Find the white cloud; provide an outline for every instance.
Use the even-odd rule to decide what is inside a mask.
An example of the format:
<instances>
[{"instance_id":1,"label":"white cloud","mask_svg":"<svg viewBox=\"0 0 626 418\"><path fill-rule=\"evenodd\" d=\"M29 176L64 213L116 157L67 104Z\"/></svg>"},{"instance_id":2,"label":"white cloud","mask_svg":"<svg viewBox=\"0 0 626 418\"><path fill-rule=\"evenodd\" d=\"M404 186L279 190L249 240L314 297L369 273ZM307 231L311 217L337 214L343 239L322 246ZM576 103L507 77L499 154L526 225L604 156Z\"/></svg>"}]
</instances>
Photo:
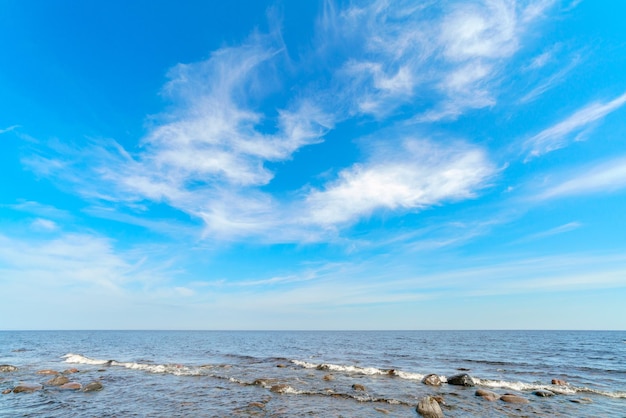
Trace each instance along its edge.
<instances>
[{"instance_id":1,"label":"white cloud","mask_svg":"<svg viewBox=\"0 0 626 418\"><path fill-rule=\"evenodd\" d=\"M608 102L604 103L593 103L589 104L577 111L567 118L553 126L544 130L526 141L524 145L529 152L526 160L537 157L567 146L572 140L570 135L577 132L579 133L596 121L600 120L609 114L617 110L626 103L626 93L623 94Z\"/></svg>"},{"instance_id":2,"label":"white cloud","mask_svg":"<svg viewBox=\"0 0 626 418\"><path fill-rule=\"evenodd\" d=\"M53 221L49 220L50 219L37 218L31 223L31 227L35 229L47 231L54 231L58 229L58 225Z\"/></svg>"},{"instance_id":3,"label":"white cloud","mask_svg":"<svg viewBox=\"0 0 626 418\"><path fill-rule=\"evenodd\" d=\"M10 132L20 127L19 125L13 125L3 129L0 129L0 134L2 134Z\"/></svg>"},{"instance_id":4,"label":"white cloud","mask_svg":"<svg viewBox=\"0 0 626 418\"><path fill-rule=\"evenodd\" d=\"M406 140L398 149L386 151L373 157L371 161L363 164L357 164L340 172L337 180L329 184L322 190L311 190L306 200L310 222L326 226L349 223L370 215L377 210L416 210L450 201L465 199L474 197L476 190L482 188L495 171L483 150L462 144L445 148L428 141Z\"/></svg>"},{"instance_id":5,"label":"white cloud","mask_svg":"<svg viewBox=\"0 0 626 418\"><path fill-rule=\"evenodd\" d=\"M537 199L547 199L603 192L611 192L626 188L626 158L623 157L590 167L577 170L576 174L556 185L550 187L538 195Z\"/></svg>"}]
</instances>

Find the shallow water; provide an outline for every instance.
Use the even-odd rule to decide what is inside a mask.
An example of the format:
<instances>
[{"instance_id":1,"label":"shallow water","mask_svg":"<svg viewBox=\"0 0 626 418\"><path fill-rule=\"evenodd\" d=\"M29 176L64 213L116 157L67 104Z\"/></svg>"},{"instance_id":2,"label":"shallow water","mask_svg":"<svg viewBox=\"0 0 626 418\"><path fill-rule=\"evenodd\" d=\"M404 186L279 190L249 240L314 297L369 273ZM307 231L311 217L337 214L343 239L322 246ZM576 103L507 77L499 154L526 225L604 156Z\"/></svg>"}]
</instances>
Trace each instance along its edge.
<instances>
[{"instance_id":1,"label":"shallow water","mask_svg":"<svg viewBox=\"0 0 626 418\"><path fill-rule=\"evenodd\" d=\"M446 403L441 407L447 417L490 416L626 417L626 332L540 331L413 331L321 332L115 331L72 331L10 332L0 332L0 364L16 365L19 371L0 373L0 390L10 389L21 382L44 383L51 377L35 374L40 369L64 370L75 367L81 371L67 377L84 385L96 379L105 387L99 392L64 391L48 385L38 392L0 395L0 416L55 417L65 416L88 417L217 417L240 416L293 417L306 416L343 417L372 416L418 416L415 408L420 398L429 395L441 395ZM476 387L468 388L444 384L438 388L421 384L423 375L435 373L444 378L462 372L469 373L477 383ZM508 404L501 401L490 402L474 395L476 388L489 389L499 394L514 393L530 400L529 404ZM536 397L532 392L539 389L551 390L557 395L549 398ZM567 381L567 386L550 385L553 377ZM354 384L363 385L364 391L352 389Z\"/></svg>"}]
</instances>

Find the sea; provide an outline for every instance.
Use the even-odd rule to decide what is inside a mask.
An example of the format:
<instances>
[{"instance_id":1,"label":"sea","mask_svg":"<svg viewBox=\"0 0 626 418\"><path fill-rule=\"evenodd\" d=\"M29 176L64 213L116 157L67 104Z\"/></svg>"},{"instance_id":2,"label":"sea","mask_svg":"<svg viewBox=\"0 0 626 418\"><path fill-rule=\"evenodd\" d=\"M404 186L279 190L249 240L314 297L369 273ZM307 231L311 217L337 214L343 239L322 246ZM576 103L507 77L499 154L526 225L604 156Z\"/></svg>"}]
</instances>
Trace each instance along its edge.
<instances>
[{"instance_id":1,"label":"sea","mask_svg":"<svg viewBox=\"0 0 626 418\"><path fill-rule=\"evenodd\" d=\"M426 396L436 396L445 417L626 417L626 332L622 331L0 331L0 365L16 366L17 370L0 372L0 417L420 417L415 406ZM65 377L84 386L97 381L103 386L99 391L70 390L46 384L54 375L38 374L43 369L61 373L71 369ZM501 394L516 394L528 403L508 403L501 400L490 401L474 394L479 388ZM464 373L470 375L475 386L458 386L445 383L451 376ZM42 389L26 393L12 393L12 389L21 383L42 384ZM437 374L444 383L439 386L425 385L422 380L427 374ZM549 391L553 396L539 397L537 391ZM552 379L560 379L564 384L552 384Z\"/></svg>"}]
</instances>

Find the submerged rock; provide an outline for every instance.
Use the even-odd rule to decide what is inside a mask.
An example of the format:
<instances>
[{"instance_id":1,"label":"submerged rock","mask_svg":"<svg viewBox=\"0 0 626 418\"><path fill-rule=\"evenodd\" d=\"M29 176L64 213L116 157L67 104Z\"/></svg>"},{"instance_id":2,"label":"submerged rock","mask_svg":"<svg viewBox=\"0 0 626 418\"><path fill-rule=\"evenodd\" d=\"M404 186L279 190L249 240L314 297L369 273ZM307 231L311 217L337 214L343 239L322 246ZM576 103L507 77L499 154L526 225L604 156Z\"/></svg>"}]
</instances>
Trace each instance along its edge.
<instances>
[{"instance_id":1,"label":"submerged rock","mask_svg":"<svg viewBox=\"0 0 626 418\"><path fill-rule=\"evenodd\" d=\"M83 387L82 386L80 383L76 382L69 382L60 386L59 389L66 390L79 390Z\"/></svg>"},{"instance_id":2,"label":"submerged rock","mask_svg":"<svg viewBox=\"0 0 626 418\"><path fill-rule=\"evenodd\" d=\"M69 369L65 369L67 370L63 371L63 374L71 374L78 373L79 371L79 370L75 368L71 368Z\"/></svg>"},{"instance_id":3,"label":"submerged rock","mask_svg":"<svg viewBox=\"0 0 626 418\"><path fill-rule=\"evenodd\" d=\"M533 394L539 397L550 397L555 396L555 393L552 392L547 390L536 390L538 391L534 391Z\"/></svg>"},{"instance_id":4,"label":"submerged rock","mask_svg":"<svg viewBox=\"0 0 626 418\"><path fill-rule=\"evenodd\" d=\"M571 399L570 402L581 404L589 404L593 402L592 399L588 398L581 398L577 399Z\"/></svg>"},{"instance_id":5,"label":"submerged rock","mask_svg":"<svg viewBox=\"0 0 626 418\"><path fill-rule=\"evenodd\" d=\"M17 386L13 389L13 393L33 392L36 391L40 390L44 387L43 386L39 384L33 384L25 383Z\"/></svg>"},{"instance_id":6,"label":"submerged rock","mask_svg":"<svg viewBox=\"0 0 626 418\"><path fill-rule=\"evenodd\" d=\"M323 377L324 382L325 381L329 381L334 380L334 376L332 374L328 374Z\"/></svg>"},{"instance_id":7,"label":"submerged rock","mask_svg":"<svg viewBox=\"0 0 626 418\"><path fill-rule=\"evenodd\" d=\"M553 385L557 385L564 386L569 384L565 381L560 379L552 379L551 382Z\"/></svg>"},{"instance_id":8,"label":"submerged rock","mask_svg":"<svg viewBox=\"0 0 626 418\"><path fill-rule=\"evenodd\" d=\"M277 384L279 385L274 385L270 387L270 391L276 393L283 393L290 389L290 386L286 384Z\"/></svg>"},{"instance_id":9,"label":"submerged rock","mask_svg":"<svg viewBox=\"0 0 626 418\"><path fill-rule=\"evenodd\" d=\"M437 374L429 374L423 378L422 381L423 384L433 386L439 386L443 383L442 382L440 378Z\"/></svg>"},{"instance_id":10,"label":"submerged rock","mask_svg":"<svg viewBox=\"0 0 626 418\"><path fill-rule=\"evenodd\" d=\"M453 385L463 386L467 387L471 387L475 386L475 382L471 376L465 373L461 374L458 374L447 378L447 383Z\"/></svg>"},{"instance_id":11,"label":"submerged rock","mask_svg":"<svg viewBox=\"0 0 626 418\"><path fill-rule=\"evenodd\" d=\"M8 394L12 392L12 389L8 388L10 389L6 389L2 391L3 396L4 394Z\"/></svg>"},{"instance_id":12,"label":"submerged rock","mask_svg":"<svg viewBox=\"0 0 626 418\"><path fill-rule=\"evenodd\" d=\"M353 390L358 391L366 391L365 387L363 385L359 384L353 384L352 387Z\"/></svg>"},{"instance_id":13,"label":"submerged rock","mask_svg":"<svg viewBox=\"0 0 626 418\"><path fill-rule=\"evenodd\" d=\"M501 401L509 403L528 403L531 402L527 399L517 395L513 394L507 394L509 393L502 395L500 398Z\"/></svg>"},{"instance_id":14,"label":"submerged rock","mask_svg":"<svg viewBox=\"0 0 626 418\"><path fill-rule=\"evenodd\" d=\"M444 416L440 406L438 402L431 396L428 396L421 399L418 404L416 409L419 414L426 418L443 418Z\"/></svg>"},{"instance_id":15,"label":"submerged rock","mask_svg":"<svg viewBox=\"0 0 626 418\"><path fill-rule=\"evenodd\" d=\"M15 366L9 365L0 365L0 372L13 372L18 370L19 369Z\"/></svg>"},{"instance_id":16,"label":"submerged rock","mask_svg":"<svg viewBox=\"0 0 626 418\"><path fill-rule=\"evenodd\" d=\"M478 396L483 398L484 399L492 402L497 400L501 397L499 395L491 391L480 389L479 389L475 392L475 396Z\"/></svg>"},{"instance_id":17,"label":"submerged rock","mask_svg":"<svg viewBox=\"0 0 626 418\"><path fill-rule=\"evenodd\" d=\"M43 370L40 370L36 372L37 374L44 375L58 375L60 374L58 371L47 369Z\"/></svg>"},{"instance_id":18,"label":"submerged rock","mask_svg":"<svg viewBox=\"0 0 626 418\"><path fill-rule=\"evenodd\" d=\"M94 381L89 383L83 388L83 392L85 392L98 391L103 389L103 387L101 383L97 381Z\"/></svg>"},{"instance_id":19,"label":"submerged rock","mask_svg":"<svg viewBox=\"0 0 626 418\"><path fill-rule=\"evenodd\" d=\"M53 378L46 382L46 385L55 386L60 386L65 384L69 382L69 379L65 376L57 376Z\"/></svg>"}]
</instances>

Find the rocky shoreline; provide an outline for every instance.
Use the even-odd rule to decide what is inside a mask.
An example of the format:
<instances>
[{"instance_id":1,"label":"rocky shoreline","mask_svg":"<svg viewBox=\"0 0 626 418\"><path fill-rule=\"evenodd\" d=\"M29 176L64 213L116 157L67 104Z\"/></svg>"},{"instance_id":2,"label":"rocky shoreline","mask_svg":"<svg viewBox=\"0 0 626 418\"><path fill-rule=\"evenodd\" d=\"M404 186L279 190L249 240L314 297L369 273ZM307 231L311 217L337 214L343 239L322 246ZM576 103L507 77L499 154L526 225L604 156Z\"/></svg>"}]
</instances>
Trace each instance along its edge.
<instances>
[{"instance_id":1,"label":"rocky shoreline","mask_svg":"<svg viewBox=\"0 0 626 418\"><path fill-rule=\"evenodd\" d=\"M326 396L348 398L361 402L401 404L414 408L417 413L426 418L444 418L446 410L453 411L460 400L455 397L452 401L448 401L446 394L433 394L422 397L415 406L393 399L373 398L365 396L367 388L359 383L354 383L346 393L337 393L330 390L324 393L320 392L299 392L276 379L261 378L251 382L236 382L245 386L257 386L267 389L270 393L283 394L322 395ZM63 371L44 369L37 371L31 380L23 382L3 390L2 395L36 392L45 389L64 391L87 392L99 391L105 389L100 381L94 380L84 383L80 381L81 371L75 368L71 368ZM426 375L421 381L423 385L438 387L449 385L470 388L477 386L477 380L467 373L460 373L448 377L431 374ZM478 388L473 394L486 402L501 402L509 404L528 404L532 401L523 393L499 393L489 390ZM538 398L547 398L558 396L558 391L543 389L530 392ZM0 373L8 375L18 371L18 367L6 364L0 366ZM556 387L567 387L568 383L559 379L552 379L550 384ZM574 398L570 402L582 404L593 402L588 398ZM325 374L322 379L326 381L334 380L333 374ZM265 402L257 402L255 408L264 408ZM392 378L397 372L390 369L387 374ZM385 413L384 409L376 407L377 412ZM287 367L280 363L277 367Z\"/></svg>"}]
</instances>

